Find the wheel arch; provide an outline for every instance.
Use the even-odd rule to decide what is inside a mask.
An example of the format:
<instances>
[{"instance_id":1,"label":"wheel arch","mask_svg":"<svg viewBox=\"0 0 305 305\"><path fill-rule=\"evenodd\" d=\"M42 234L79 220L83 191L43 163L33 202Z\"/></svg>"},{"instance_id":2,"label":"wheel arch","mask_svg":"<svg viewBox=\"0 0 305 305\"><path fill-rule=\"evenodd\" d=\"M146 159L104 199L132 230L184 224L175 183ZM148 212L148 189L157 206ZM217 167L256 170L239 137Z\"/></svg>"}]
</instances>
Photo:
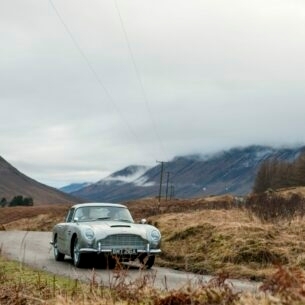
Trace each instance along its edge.
<instances>
[{"instance_id":1,"label":"wheel arch","mask_svg":"<svg viewBox=\"0 0 305 305\"><path fill-rule=\"evenodd\" d=\"M52 241L54 247L56 242L57 246L58 248L58 233L57 232L53 232Z\"/></svg>"}]
</instances>

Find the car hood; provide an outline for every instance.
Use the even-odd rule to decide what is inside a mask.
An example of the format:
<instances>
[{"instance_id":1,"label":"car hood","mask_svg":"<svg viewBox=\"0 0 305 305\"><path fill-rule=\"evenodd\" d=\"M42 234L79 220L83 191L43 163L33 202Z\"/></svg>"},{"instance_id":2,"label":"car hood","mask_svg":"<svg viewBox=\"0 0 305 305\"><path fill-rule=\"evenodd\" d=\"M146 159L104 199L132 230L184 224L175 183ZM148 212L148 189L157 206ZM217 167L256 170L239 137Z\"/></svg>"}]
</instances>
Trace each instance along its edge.
<instances>
[{"instance_id":1,"label":"car hood","mask_svg":"<svg viewBox=\"0 0 305 305\"><path fill-rule=\"evenodd\" d=\"M102 239L109 235L118 234L133 234L140 235L143 239L147 239L147 235L148 231L150 231L155 228L149 225L131 223L116 221L94 221L96 222L85 223L83 224L89 227L93 230L94 230L96 238L98 239Z\"/></svg>"}]
</instances>

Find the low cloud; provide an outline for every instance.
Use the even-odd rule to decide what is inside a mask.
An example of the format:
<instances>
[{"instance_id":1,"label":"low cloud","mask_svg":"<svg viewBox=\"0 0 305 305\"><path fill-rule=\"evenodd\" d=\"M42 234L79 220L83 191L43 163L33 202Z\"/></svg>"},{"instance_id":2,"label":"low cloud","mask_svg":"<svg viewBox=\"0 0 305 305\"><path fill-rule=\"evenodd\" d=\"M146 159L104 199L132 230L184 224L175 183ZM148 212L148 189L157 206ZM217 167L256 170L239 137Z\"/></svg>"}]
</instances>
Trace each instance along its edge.
<instances>
[{"instance_id":1,"label":"low cloud","mask_svg":"<svg viewBox=\"0 0 305 305\"><path fill-rule=\"evenodd\" d=\"M196 153L210 153L227 148L254 144L291 145L304 143L305 115L305 63L304 59L305 45L303 37L305 5L302 1L258 1L245 4L244 0L224 1L146 1L118 2L124 28L122 29L118 13L113 2L82 2L52 0L63 21L69 29L68 33L49 2L11 0L0 4L0 33L2 46L0 64L0 98L1 102L0 125L1 156L28 175L42 182L57 186L65 182L95 181L130 164L156 165L156 160L168 160L178 155ZM129 45L125 42L124 29L127 34Z\"/></svg>"}]
</instances>

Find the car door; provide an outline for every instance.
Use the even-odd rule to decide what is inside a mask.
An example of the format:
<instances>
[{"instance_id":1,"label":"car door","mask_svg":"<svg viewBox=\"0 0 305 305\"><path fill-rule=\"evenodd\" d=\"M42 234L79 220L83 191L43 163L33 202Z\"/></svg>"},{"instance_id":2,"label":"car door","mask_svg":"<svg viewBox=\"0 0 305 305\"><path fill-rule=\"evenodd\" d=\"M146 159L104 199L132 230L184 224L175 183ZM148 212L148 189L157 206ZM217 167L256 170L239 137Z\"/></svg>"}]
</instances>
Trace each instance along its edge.
<instances>
[{"instance_id":1,"label":"car door","mask_svg":"<svg viewBox=\"0 0 305 305\"><path fill-rule=\"evenodd\" d=\"M68 255L70 255L70 250L71 232L71 228L73 225L73 220L75 209L73 208L71 209L70 209L65 220L65 222L58 225L58 231L57 229L58 235L58 247L60 251Z\"/></svg>"}]
</instances>

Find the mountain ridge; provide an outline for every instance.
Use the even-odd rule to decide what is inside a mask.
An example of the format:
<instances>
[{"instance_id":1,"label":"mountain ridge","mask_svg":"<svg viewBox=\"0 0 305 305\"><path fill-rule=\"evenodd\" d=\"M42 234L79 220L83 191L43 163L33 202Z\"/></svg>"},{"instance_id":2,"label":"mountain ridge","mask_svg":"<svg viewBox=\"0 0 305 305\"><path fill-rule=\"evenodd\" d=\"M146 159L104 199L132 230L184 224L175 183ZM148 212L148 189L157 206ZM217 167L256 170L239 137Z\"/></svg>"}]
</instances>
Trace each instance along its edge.
<instances>
[{"instance_id":1,"label":"mountain ridge","mask_svg":"<svg viewBox=\"0 0 305 305\"><path fill-rule=\"evenodd\" d=\"M169 197L173 186L175 190L175 196L179 198L188 198L213 195L233 194L239 196L245 195L251 191L254 183L255 176L261 162L269 158L276 158L281 160L292 161L296 159L300 153L305 152L305 147L301 146L293 148L274 148L269 146L254 145L245 147L237 147L207 155L201 154L196 154L184 156L178 156L165 164L165 171L170 173L169 187L167 187L167 175L163 176L162 195L166 195L166 188ZM109 179L109 176L89 186L72 193L74 195L88 200L121 202L127 200L144 198L145 197L157 196L159 192L160 174L160 165L150 168L135 180L126 182L116 179ZM109 175L112 177L118 177L118 173L127 172L126 168Z\"/></svg>"},{"instance_id":2,"label":"mountain ridge","mask_svg":"<svg viewBox=\"0 0 305 305\"><path fill-rule=\"evenodd\" d=\"M2 157L0 155L0 198L5 198L9 201L15 196L21 195L21 196L34 198L34 205L61 204L71 204L84 201L71 195L64 193L55 188L50 187L35 180L27 176L22 173L16 168L9 163Z\"/></svg>"}]
</instances>

